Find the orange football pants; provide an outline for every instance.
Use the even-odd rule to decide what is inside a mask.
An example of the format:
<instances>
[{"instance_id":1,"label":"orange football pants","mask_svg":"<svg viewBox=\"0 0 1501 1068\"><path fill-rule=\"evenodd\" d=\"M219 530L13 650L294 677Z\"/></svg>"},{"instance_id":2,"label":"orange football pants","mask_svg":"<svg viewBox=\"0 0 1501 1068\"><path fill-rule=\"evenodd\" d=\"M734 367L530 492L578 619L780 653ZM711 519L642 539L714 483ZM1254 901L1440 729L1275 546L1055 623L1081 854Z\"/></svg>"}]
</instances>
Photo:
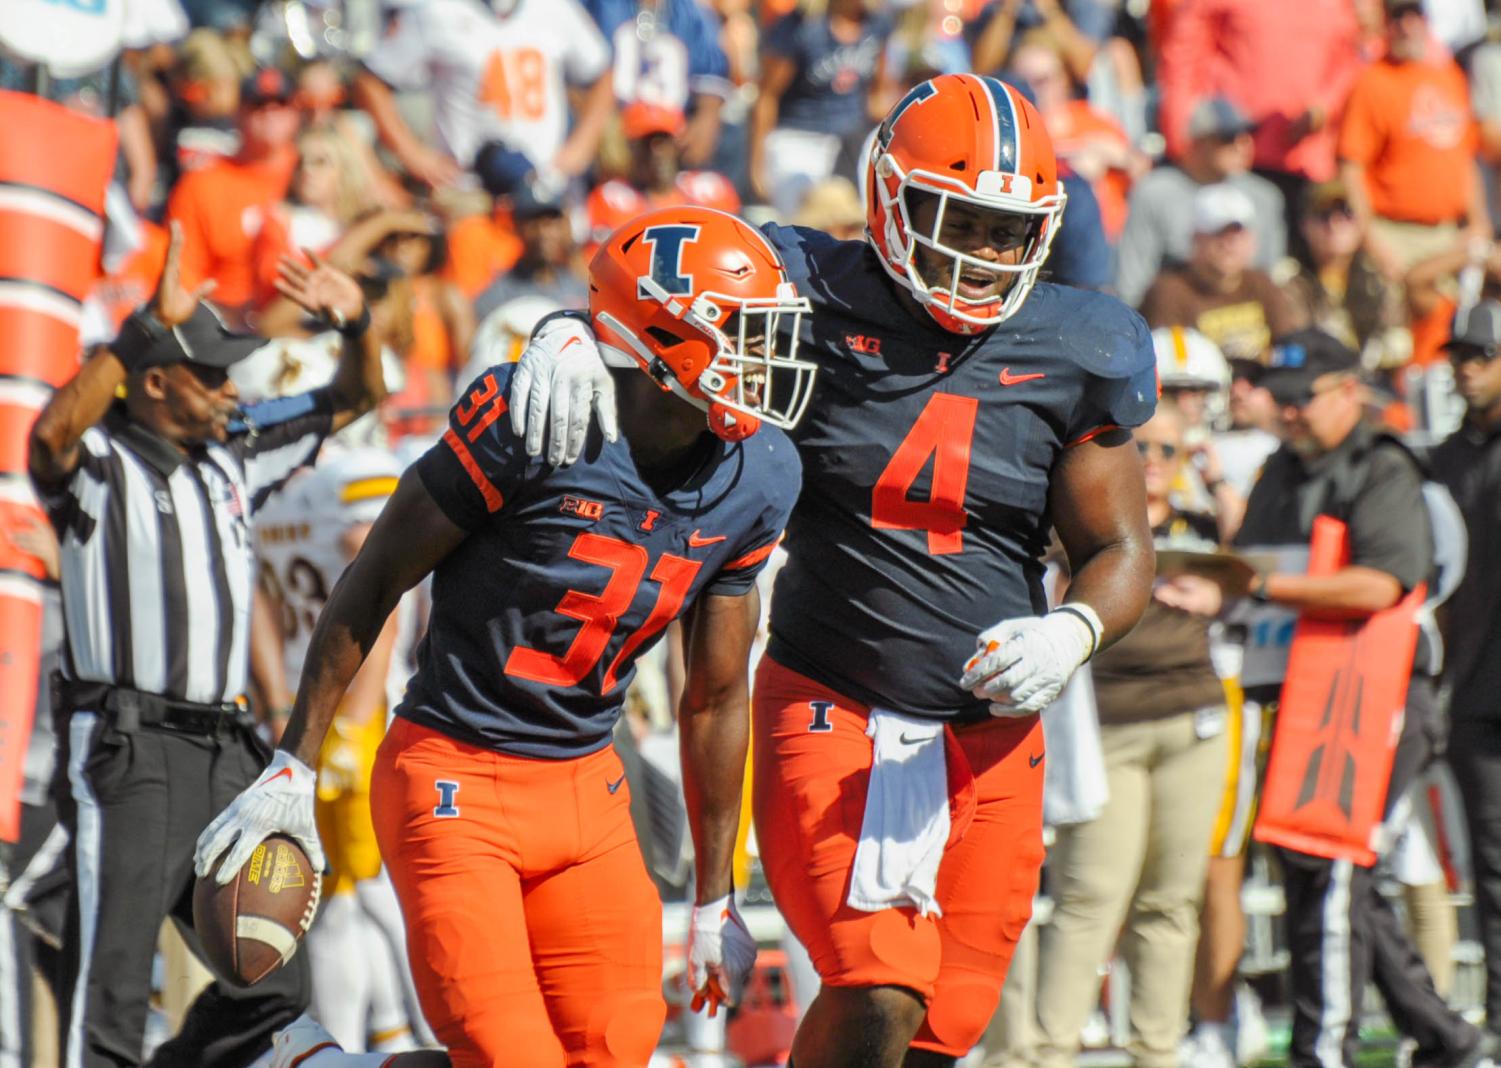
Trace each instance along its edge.
<instances>
[{"instance_id":1,"label":"orange football pants","mask_svg":"<svg viewBox=\"0 0 1501 1068\"><path fill-rule=\"evenodd\" d=\"M629 815L629 788L613 747L571 760L528 759L478 748L398 717L379 748L372 778L372 811L377 837L401 903L413 975L424 1014L457 1068L559 1068L566 1066L644 1066L655 1049L667 1009L662 997L662 911L657 891L646 873Z\"/></svg>"},{"instance_id":2,"label":"orange football pants","mask_svg":"<svg viewBox=\"0 0 1501 1068\"><path fill-rule=\"evenodd\" d=\"M936 891L942 917L924 917L911 907L862 912L846 904L853 862L862 827L872 759L872 741L866 734L869 709L767 658L761 660L753 693L754 819L763 866L777 906L809 954L823 982L831 986L902 985L925 999L928 1013L912 1047L963 1057L977 1043L993 1015L1015 946L1030 917L1044 853L1041 835L1043 739L1039 718L994 719L954 728L948 750L951 793L973 790L973 816L957 824L940 863Z\"/></svg>"}]
</instances>

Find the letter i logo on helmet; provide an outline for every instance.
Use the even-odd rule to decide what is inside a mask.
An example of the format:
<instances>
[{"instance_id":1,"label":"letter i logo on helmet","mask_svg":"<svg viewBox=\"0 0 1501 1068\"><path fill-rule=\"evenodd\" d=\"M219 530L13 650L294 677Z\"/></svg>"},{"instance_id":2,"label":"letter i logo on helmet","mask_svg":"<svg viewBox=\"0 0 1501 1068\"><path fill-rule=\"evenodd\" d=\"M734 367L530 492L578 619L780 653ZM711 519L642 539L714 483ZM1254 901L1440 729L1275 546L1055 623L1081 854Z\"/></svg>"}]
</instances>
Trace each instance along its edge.
<instances>
[{"instance_id":1,"label":"letter i logo on helmet","mask_svg":"<svg viewBox=\"0 0 1501 1068\"><path fill-rule=\"evenodd\" d=\"M931 79L913 88L891 110L878 131L866 174L867 236L889 276L909 291L944 329L967 335L1005 320L1018 311L1032 289L1061 223L1066 196L1059 182L1053 148L1037 111L1015 88L996 79L970 74L951 74Z\"/></svg>"},{"instance_id":2,"label":"letter i logo on helmet","mask_svg":"<svg viewBox=\"0 0 1501 1068\"><path fill-rule=\"evenodd\" d=\"M811 310L807 299L798 297L778 254L760 233L734 216L713 209L681 206L651 211L620 228L601 244L590 266L590 315L607 364L640 367L662 387L706 412L709 427L723 440L740 441L757 431L763 421L788 430L798 422L811 395L817 365L796 358L802 316Z\"/></svg>"}]
</instances>

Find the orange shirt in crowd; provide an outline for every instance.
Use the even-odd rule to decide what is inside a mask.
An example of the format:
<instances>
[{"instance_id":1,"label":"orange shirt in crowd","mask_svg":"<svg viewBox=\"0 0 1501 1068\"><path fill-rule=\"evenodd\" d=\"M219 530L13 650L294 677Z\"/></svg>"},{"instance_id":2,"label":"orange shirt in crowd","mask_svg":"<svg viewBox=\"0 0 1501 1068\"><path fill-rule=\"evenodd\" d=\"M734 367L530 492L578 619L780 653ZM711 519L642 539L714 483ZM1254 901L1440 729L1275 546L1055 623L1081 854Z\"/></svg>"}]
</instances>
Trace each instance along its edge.
<instances>
[{"instance_id":1,"label":"orange shirt in crowd","mask_svg":"<svg viewBox=\"0 0 1501 1068\"><path fill-rule=\"evenodd\" d=\"M183 176L168 202L167 221L179 221L183 228L182 283L190 289L210 278L218 282L213 301L232 308L248 305L259 296L256 278L255 242L272 208L285 198L297 160L297 152L291 147L268 160L251 164L227 159Z\"/></svg>"},{"instance_id":2,"label":"orange shirt in crowd","mask_svg":"<svg viewBox=\"0 0 1501 1068\"><path fill-rule=\"evenodd\" d=\"M467 298L473 300L499 276L510 270L520 256L522 248L508 211L497 210L490 215L478 215L466 217L453 223L447 232L448 258L440 276L456 285Z\"/></svg>"},{"instance_id":3,"label":"orange shirt in crowd","mask_svg":"<svg viewBox=\"0 0 1501 1068\"><path fill-rule=\"evenodd\" d=\"M1078 166L1073 158L1088 155L1091 145L1107 145L1114 151L1128 151L1130 146L1129 137L1115 120L1093 108L1085 100L1070 100L1066 106L1049 112L1046 117L1047 128L1057 156L1070 162L1076 171L1083 173L1091 168ZM1131 179L1128 173L1118 168L1111 168L1089 181L1100 206L1102 221L1107 237L1113 242L1118 239L1125 222Z\"/></svg>"},{"instance_id":4,"label":"orange shirt in crowd","mask_svg":"<svg viewBox=\"0 0 1501 1068\"><path fill-rule=\"evenodd\" d=\"M1388 219L1431 225L1461 219L1470 205L1478 131L1471 111L1465 75L1451 59L1437 62L1408 62L1376 61L1361 71L1346 105L1338 142L1339 158L1364 165L1372 212Z\"/></svg>"},{"instance_id":5,"label":"orange shirt in crowd","mask_svg":"<svg viewBox=\"0 0 1501 1068\"><path fill-rule=\"evenodd\" d=\"M413 279L413 344L406 356L407 367L447 373L459 371L463 363L463 356L452 351L452 343L446 326L439 310L434 279L427 277Z\"/></svg>"},{"instance_id":6,"label":"orange shirt in crowd","mask_svg":"<svg viewBox=\"0 0 1501 1068\"><path fill-rule=\"evenodd\" d=\"M709 171L690 171L677 174L673 189L660 194L646 194L620 178L608 181L593 189L586 202L591 244L585 254L592 256L593 249L616 229L640 214L663 207L685 205L713 208L733 214L740 212L741 203L732 183L722 175Z\"/></svg>"}]
</instances>

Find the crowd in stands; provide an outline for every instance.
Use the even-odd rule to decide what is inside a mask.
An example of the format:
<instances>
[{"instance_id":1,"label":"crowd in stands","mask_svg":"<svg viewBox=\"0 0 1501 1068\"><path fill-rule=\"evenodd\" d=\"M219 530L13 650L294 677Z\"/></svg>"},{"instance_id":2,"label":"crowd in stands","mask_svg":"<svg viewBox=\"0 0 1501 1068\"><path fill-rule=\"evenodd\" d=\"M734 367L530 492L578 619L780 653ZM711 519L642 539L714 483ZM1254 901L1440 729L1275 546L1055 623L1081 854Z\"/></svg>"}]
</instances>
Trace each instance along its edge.
<instances>
[{"instance_id":1,"label":"crowd in stands","mask_svg":"<svg viewBox=\"0 0 1501 1068\"><path fill-rule=\"evenodd\" d=\"M391 394L369 439L394 446L431 440L479 361L515 359L542 314L586 303L588 256L616 226L648 208L686 203L863 238L865 158L879 118L911 87L938 73L975 72L1009 80L1034 101L1060 159L1069 206L1045 278L1113 293L1140 312L1157 338L1165 404L1138 436L1151 522L1162 543L1215 547L1235 537L1258 466L1277 444L1278 407L1258 382L1278 339L1314 326L1360 354L1369 412L1395 430L1435 441L1458 425L1447 351L1455 311L1501 294L1501 28L1480 0L333 0L182 0L181 21L95 75L54 80L0 54L0 88L37 93L116 121L121 138L104 274L86 306L84 344L106 342L156 285L172 223L183 227L183 284L215 283L211 298L233 324L281 339L235 372L245 400L302 389L332 369L336 342L274 288L283 255L320 257L356 275L388 329ZM1176 1064L1192 1011L1200 1065L1234 1063L1226 1034L1243 931L1238 909L1246 833L1218 803L1255 780L1256 738L1223 730L1225 668L1219 590L1186 580L1163 584L1137 631L1092 666L1111 800L1098 819L1059 829L1046 882L1055 905L1034 978L1013 981L996 1027L995 1064L1071 1064L1096 999L1095 977L1115 951L1130 963L1132 1054L1141 1065Z\"/></svg>"}]
</instances>

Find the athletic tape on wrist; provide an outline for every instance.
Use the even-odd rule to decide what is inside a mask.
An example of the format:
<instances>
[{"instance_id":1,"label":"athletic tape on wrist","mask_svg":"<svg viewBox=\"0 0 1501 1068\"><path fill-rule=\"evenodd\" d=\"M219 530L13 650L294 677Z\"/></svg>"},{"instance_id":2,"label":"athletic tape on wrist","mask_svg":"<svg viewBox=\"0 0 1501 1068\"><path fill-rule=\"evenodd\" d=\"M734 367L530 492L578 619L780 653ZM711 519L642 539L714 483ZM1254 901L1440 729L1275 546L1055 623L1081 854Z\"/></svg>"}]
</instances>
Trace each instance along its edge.
<instances>
[{"instance_id":1,"label":"athletic tape on wrist","mask_svg":"<svg viewBox=\"0 0 1501 1068\"><path fill-rule=\"evenodd\" d=\"M1093 608L1081 602L1071 602L1055 608L1052 613L1064 613L1074 616L1084 623L1090 635L1090 648L1083 660L1087 662L1099 649L1103 635L1103 625Z\"/></svg>"}]
</instances>

